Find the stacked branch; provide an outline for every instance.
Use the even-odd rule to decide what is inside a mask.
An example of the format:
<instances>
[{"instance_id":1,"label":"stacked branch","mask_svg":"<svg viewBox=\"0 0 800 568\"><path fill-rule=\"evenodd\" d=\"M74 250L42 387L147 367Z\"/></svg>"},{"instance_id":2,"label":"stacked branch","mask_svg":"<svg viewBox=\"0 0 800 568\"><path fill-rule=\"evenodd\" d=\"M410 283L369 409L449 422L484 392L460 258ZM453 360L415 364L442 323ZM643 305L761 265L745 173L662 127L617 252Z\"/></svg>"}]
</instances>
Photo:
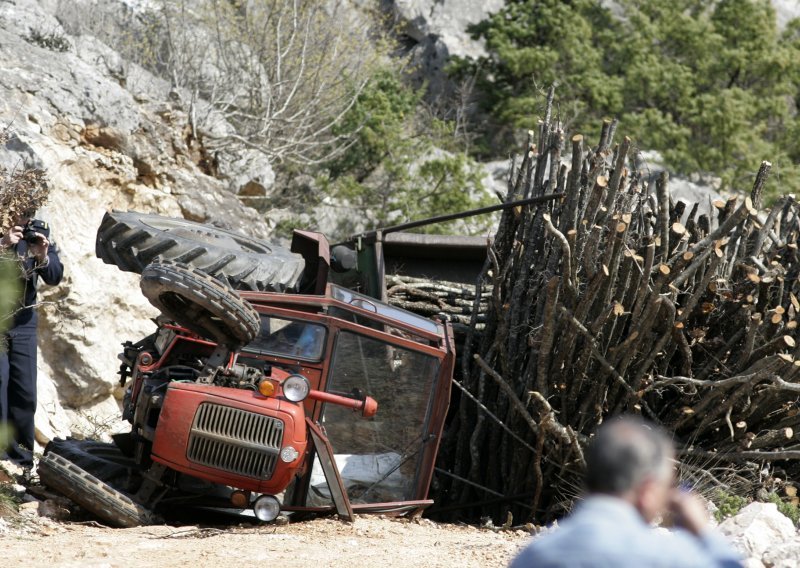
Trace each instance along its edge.
<instances>
[{"instance_id":1,"label":"stacked branch","mask_svg":"<svg viewBox=\"0 0 800 568\"><path fill-rule=\"evenodd\" d=\"M477 306L475 302L477 297L476 286L452 282L434 281L402 275L387 275L386 280L388 301L392 304L429 317L439 317L451 321L456 329L466 331L472 320L472 315L476 314L475 330L483 330L488 303L486 297L480 297ZM487 293L491 296L491 289Z\"/></svg>"},{"instance_id":2,"label":"stacked branch","mask_svg":"<svg viewBox=\"0 0 800 568\"><path fill-rule=\"evenodd\" d=\"M507 200L564 192L562 201L505 211L472 300L481 313L471 313L473 325L479 318L484 328L462 347L462 388L441 450L436 491L440 506L504 520L510 510L518 520L544 521L563 513L578 491L583 466L582 447L601 422L620 413L638 413L675 432L687 471L706 477L718 464L736 463L740 475L754 483L764 462L773 462L791 476L800 476L800 462L784 460L800 457L800 339L797 332L800 319L800 207L793 197L784 197L770 209L759 210L770 164L763 161L749 195L716 203L708 213L698 204L673 201L666 172L651 180L638 169L629 138L614 144L616 122L604 121L597 145L590 145L578 134L565 146L563 132L548 112L509 175Z\"/></svg>"}]
</instances>

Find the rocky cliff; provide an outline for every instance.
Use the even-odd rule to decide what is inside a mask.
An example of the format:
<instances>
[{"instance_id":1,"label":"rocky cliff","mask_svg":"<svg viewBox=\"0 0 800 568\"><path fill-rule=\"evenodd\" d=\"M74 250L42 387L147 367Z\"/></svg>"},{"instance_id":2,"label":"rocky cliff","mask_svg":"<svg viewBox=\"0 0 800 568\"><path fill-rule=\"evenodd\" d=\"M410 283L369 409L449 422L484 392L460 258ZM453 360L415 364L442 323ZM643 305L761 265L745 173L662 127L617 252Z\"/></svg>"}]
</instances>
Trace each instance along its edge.
<instances>
[{"instance_id":1,"label":"rocky cliff","mask_svg":"<svg viewBox=\"0 0 800 568\"><path fill-rule=\"evenodd\" d=\"M208 160L191 134L188 118L179 98L169 99L168 85L137 67L124 62L116 52L95 37L82 33L76 21L84 14L98 14L97 10L118 10L121 21L129 7L125 3L17 0L0 2L0 58L4 66L0 78L0 124L12 131L12 138L0 154L0 162L10 167L34 166L46 170L53 189L46 213L52 223L65 267L64 282L41 293L40 315L39 405L36 418L38 440L43 443L55 435L94 434L115 422L118 413L116 399L122 394L116 384L117 354L123 340L136 340L154 329L148 318L157 315L139 292L137 277L100 262L94 255L95 232L105 212L112 209L135 210L181 217L235 229L266 238L271 230L260 213L243 205L235 193L247 185L269 186L274 176L267 162L255 160L217 164L223 175L207 176ZM224 177L225 166L233 175Z\"/></svg>"}]
</instances>

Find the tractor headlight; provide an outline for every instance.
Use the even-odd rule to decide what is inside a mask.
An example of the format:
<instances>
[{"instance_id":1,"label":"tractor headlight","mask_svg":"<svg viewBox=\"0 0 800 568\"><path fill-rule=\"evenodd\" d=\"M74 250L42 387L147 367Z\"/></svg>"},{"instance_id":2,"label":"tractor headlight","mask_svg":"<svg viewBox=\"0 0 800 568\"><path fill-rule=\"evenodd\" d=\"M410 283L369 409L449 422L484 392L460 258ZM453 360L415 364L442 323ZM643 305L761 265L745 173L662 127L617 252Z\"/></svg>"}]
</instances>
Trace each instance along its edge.
<instances>
[{"instance_id":1,"label":"tractor headlight","mask_svg":"<svg viewBox=\"0 0 800 568\"><path fill-rule=\"evenodd\" d=\"M307 397L310 391L310 383L304 376L295 374L290 376L284 380L282 384L283 394L285 398L292 402L301 402Z\"/></svg>"},{"instance_id":2,"label":"tractor headlight","mask_svg":"<svg viewBox=\"0 0 800 568\"><path fill-rule=\"evenodd\" d=\"M280 456L281 460L287 463L291 463L291 462L295 461L299 454L299 453L293 446L287 446L281 449Z\"/></svg>"},{"instance_id":3,"label":"tractor headlight","mask_svg":"<svg viewBox=\"0 0 800 568\"><path fill-rule=\"evenodd\" d=\"M279 501L274 496L266 495L262 495L254 502L253 509L256 517L260 520L266 522L272 521L279 516L281 506Z\"/></svg>"}]
</instances>

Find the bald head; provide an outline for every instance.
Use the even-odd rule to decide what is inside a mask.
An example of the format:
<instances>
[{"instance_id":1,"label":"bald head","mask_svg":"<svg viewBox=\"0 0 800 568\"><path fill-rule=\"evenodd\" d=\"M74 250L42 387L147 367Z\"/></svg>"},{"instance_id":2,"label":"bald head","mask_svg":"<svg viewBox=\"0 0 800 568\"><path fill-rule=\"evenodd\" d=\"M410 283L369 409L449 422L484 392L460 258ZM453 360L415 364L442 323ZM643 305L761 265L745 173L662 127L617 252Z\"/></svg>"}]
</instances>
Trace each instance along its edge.
<instances>
[{"instance_id":1,"label":"bald head","mask_svg":"<svg viewBox=\"0 0 800 568\"><path fill-rule=\"evenodd\" d=\"M589 492L616 495L621 495L636 489L645 481L650 479L669 480L671 473L671 462L674 452L672 442L660 428L636 418L626 417L612 420L601 427L589 445L585 454L587 468L586 485Z\"/></svg>"}]
</instances>

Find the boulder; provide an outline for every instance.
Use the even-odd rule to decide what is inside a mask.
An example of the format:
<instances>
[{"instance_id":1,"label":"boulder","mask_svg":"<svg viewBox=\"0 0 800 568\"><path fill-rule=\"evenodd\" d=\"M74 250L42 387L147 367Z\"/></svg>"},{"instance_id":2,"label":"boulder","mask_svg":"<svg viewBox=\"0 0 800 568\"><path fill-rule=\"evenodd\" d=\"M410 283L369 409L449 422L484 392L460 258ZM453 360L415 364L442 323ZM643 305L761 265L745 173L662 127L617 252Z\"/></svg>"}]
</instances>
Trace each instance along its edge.
<instances>
[{"instance_id":1,"label":"boulder","mask_svg":"<svg viewBox=\"0 0 800 568\"><path fill-rule=\"evenodd\" d=\"M275 174L268 160L264 154L251 150L246 150L233 155L228 152L218 152L215 156L218 166L219 176L228 182L230 191L241 196L254 197L265 197L272 188L275 182Z\"/></svg>"},{"instance_id":2,"label":"boulder","mask_svg":"<svg viewBox=\"0 0 800 568\"><path fill-rule=\"evenodd\" d=\"M669 181L669 191L674 202L683 201L686 205L697 203L698 207L697 217L701 215L706 215L716 220L716 215L711 217L711 213L714 209L713 201L726 199L717 191L719 180L710 176L702 177L697 175L690 178L670 174ZM655 193L656 181L662 172L668 169L664 162L663 156L658 151L640 151L635 155L636 167L644 173L650 184L651 192ZM687 206L681 221L685 223L692 206Z\"/></svg>"},{"instance_id":3,"label":"boulder","mask_svg":"<svg viewBox=\"0 0 800 568\"><path fill-rule=\"evenodd\" d=\"M796 540L793 542L786 543L771 547L765 552L762 558L764 565L774 568L795 568L800 565L800 543Z\"/></svg>"},{"instance_id":4,"label":"boulder","mask_svg":"<svg viewBox=\"0 0 800 568\"><path fill-rule=\"evenodd\" d=\"M484 173L482 182L489 195L497 197L500 200L505 197L508 191L508 177L511 165L511 161L507 159L480 163Z\"/></svg>"},{"instance_id":5,"label":"boulder","mask_svg":"<svg viewBox=\"0 0 800 568\"><path fill-rule=\"evenodd\" d=\"M471 0L394 0L392 4L396 16L405 23L404 31L413 39L423 44L439 38L449 55L476 57L486 54L482 42L472 39L467 30L469 26L485 19L491 14L500 10L505 4L505 0L486 0L482 2L475 2Z\"/></svg>"},{"instance_id":6,"label":"boulder","mask_svg":"<svg viewBox=\"0 0 800 568\"><path fill-rule=\"evenodd\" d=\"M444 70L451 56L471 57L476 58L486 53L483 41L472 39L468 31L468 27L481 21L504 6L504 0L486 0L482 2L475 2L471 0L391 0L389 4L397 20L402 24L401 28L413 42L410 52L417 65L417 79L421 83L427 80L430 98L451 94L455 86L449 79Z\"/></svg>"},{"instance_id":7,"label":"boulder","mask_svg":"<svg viewBox=\"0 0 800 568\"><path fill-rule=\"evenodd\" d=\"M736 515L726 520L719 525L719 530L728 537L736 548L746 557L761 559L768 550L790 543L796 536L796 530L791 520L779 512L776 505L772 503L754 502L744 508Z\"/></svg>"},{"instance_id":8,"label":"boulder","mask_svg":"<svg viewBox=\"0 0 800 568\"><path fill-rule=\"evenodd\" d=\"M71 422L60 401L58 389L55 382L49 375L48 371L43 364L40 357L37 380L37 408L35 416L35 441L43 447L51 440L58 437L68 437L71 432Z\"/></svg>"},{"instance_id":9,"label":"boulder","mask_svg":"<svg viewBox=\"0 0 800 568\"><path fill-rule=\"evenodd\" d=\"M64 412L69 417L71 437L78 439L95 440L108 443L112 441L111 435L119 433L125 433L131 431L131 425L126 421L122 420L120 403L114 394L110 397L103 398L92 404L83 406L76 410L68 409Z\"/></svg>"}]
</instances>

